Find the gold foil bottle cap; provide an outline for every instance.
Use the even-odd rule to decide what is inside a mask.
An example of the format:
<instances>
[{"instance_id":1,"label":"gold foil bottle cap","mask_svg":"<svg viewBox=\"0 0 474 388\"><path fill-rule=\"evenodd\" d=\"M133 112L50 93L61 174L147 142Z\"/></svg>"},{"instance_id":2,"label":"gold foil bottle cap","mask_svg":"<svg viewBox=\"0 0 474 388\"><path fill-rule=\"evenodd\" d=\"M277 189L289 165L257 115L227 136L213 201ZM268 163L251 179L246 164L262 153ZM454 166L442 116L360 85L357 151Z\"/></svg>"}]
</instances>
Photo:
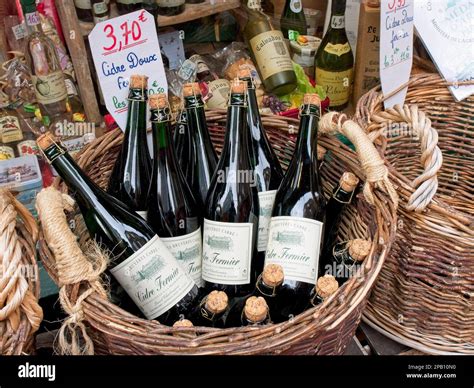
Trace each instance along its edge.
<instances>
[{"instance_id":1,"label":"gold foil bottle cap","mask_svg":"<svg viewBox=\"0 0 474 388\"><path fill-rule=\"evenodd\" d=\"M314 93L306 93L305 95L304 93L303 104L305 105L309 105L307 104L313 105L320 106L321 100L321 99L318 94Z\"/></svg>"},{"instance_id":2,"label":"gold foil bottle cap","mask_svg":"<svg viewBox=\"0 0 474 388\"><path fill-rule=\"evenodd\" d=\"M246 301L244 309L244 315L249 321L257 323L263 321L267 317L268 313L268 305L263 297L259 297L251 296Z\"/></svg>"},{"instance_id":3,"label":"gold foil bottle cap","mask_svg":"<svg viewBox=\"0 0 474 388\"><path fill-rule=\"evenodd\" d=\"M205 308L210 312L214 314L219 314L226 310L228 306L228 297L226 293L222 291L218 291L214 290L207 296L205 304Z\"/></svg>"},{"instance_id":4,"label":"gold foil bottle cap","mask_svg":"<svg viewBox=\"0 0 474 388\"><path fill-rule=\"evenodd\" d=\"M145 75L136 75L136 74L130 76L130 81L129 86L130 88L139 89L147 89L148 87L148 77Z\"/></svg>"},{"instance_id":5,"label":"gold foil bottle cap","mask_svg":"<svg viewBox=\"0 0 474 388\"><path fill-rule=\"evenodd\" d=\"M190 320L186 319L176 321L173 325L173 327L192 327L194 326L192 322Z\"/></svg>"},{"instance_id":6,"label":"gold foil bottle cap","mask_svg":"<svg viewBox=\"0 0 474 388\"><path fill-rule=\"evenodd\" d=\"M359 183L359 179L353 173L349 172L345 171L347 172L344 172L339 182L342 189L343 190L349 193L350 192L354 191L355 189Z\"/></svg>"},{"instance_id":7,"label":"gold foil bottle cap","mask_svg":"<svg viewBox=\"0 0 474 388\"><path fill-rule=\"evenodd\" d=\"M336 292L339 287L338 283L334 276L330 275L325 275L319 278L318 278L316 286L316 293L323 299L325 299L332 295L332 294Z\"/></svg>"},{"instance_id":8,"label":"gold foil bottle cap","mask_svg":"<svg viewBox=\"0 0 474 388\"><path fill-rule=\"evenodd\" d=\"M243 94L246 92L247 88L247 83L243 81L238 79L235 79L231 81L231 93L239 94Z\"/></svg>"},{"instance_id":9,"label":"gold foil bottle cap","mask_svg":"<svg viewBox=\"0 0 474 388\"><path fill-rule=\"evenodd\" d=\"M164 108L168 107L168 99L166 94L160 94L162 93L158 94L154 94L149 97L149 104L151 109L157 109Z\"/></svg>"},{"instance_id":10,"label":"gold foil bottle cap","mask_svg":"<svg viewBox=\"0 0 474 388\"><path fill-rule=\"evenodd\" d=\"M198 83L194 82L195 83L188 83L184 84L183 89L183 96L186 97L192 96L194 95L199 96L202 94L201 91L200 87Z\"/></svg>"},{"instance_id":11,"label":"gold foil bottle cap","mask_svg":"<svg viewBox=\"0 0 474 388\"><path fill-rule=\"evenodd\" d=\"M349 247L349 255L355 260L359 262L363 261L366 258L370 251L372 244L370 241L361 239L354 239L356 240L352 240L348 243Z\"/></svg>"},{"instance_id":12,"label":"gold foil bottle cap","mask_svg":"<svg viewBox=\"0 0 474 388\"><path fill-rule=\"evenodd\" d=\"M262 279L265 284L266 285L270 287L276 287L282 284L284 279L284 274L283 269L280 265L276 264L270 264L266 266L265 267L262 273Z\"/></svg>"},{"instance_id":13,"label":"gold foil bottle cap","mask_svg":"<svg viewBox=\"0 0 474 388\"><path fill-rule=\"evenodd\" d=\"M53 144L58 141L53 135L47 132L47 133L44 134L39 136L37 139L37 143L40 149L44 150L46 149Z\"/></svg>"}]
</instances>

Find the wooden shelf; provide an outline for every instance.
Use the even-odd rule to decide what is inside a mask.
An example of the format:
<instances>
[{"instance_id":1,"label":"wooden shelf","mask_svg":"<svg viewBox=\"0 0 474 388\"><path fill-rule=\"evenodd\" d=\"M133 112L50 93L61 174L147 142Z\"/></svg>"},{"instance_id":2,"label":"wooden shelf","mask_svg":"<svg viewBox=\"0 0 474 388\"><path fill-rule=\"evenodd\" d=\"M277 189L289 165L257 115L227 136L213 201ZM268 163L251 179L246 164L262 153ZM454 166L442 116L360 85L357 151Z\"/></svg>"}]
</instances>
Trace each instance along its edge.
<instances>
[{"instance_id":1,"label":"wooden shelf","mask_svg":"<svg viewBox=\"0 0 474 388\"><path fill-rule=\"evenodd\" d=\"M238 8L240 5L240 0L207 0L203 3L199 4L186 4L184 12L175 16L158 16L158 27L164 27L187 22L222 12ZM83 36L88 36L94 27L94 23L78 21L81 28L81 32ZM119 16L117 9L115 4L111 4L111 17Z\"/></svg>"}]
</instances>

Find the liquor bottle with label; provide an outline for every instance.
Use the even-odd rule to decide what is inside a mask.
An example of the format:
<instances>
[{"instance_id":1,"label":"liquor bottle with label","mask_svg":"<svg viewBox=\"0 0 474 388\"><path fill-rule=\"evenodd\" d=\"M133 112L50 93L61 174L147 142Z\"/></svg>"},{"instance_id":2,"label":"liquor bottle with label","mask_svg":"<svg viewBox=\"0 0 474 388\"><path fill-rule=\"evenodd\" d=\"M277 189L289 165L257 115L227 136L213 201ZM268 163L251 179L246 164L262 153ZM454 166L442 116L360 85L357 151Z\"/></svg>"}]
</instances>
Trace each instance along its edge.
<instances>
[{"instance_id":1,"label":"liquor bottle with label","mask_svg":"<svg viewBox=\"0 0 474 388\"><path fill-rule=\"evenodd\" d=\"M370 252L372 245L370 241L361 239L356 239L346 242L342 242L334 245L332 253L332 261L328 269L326 267L326 272L331 271L336 278L340 286L347 281L350 277L355 276L362 262L363 262Z\"/></svg>"},{"instance_id":2,"label":"liquor bottle with label","mask_svg":"<svg viewBox=\"0 0 474 388\"><path fill-rule=\"evenodd\" d=\"M92 8L93 20L95 24L109 19L110 13L109 4L107 0L91 0Z\"/></svg>"},{"instance_id":3,"label":"liquor bottle with label","mask_svg":"<svg viewBox=\"0 0 474 388\"><path fill-rule=\"evenodd\" d=\"M158 8L158 13L159 15L168 16L175 16L184 12L185 6L185 0L157 0Z\"/></svg>"},{"instance_id":4,"label":"liquor bottle with label","mask_svg":"<svg viewBox=\"0 0 474 388\"><path fill-rule=\"evenodd\" d=\"M119 14L121 15L136 11L136 10L140 9L142 4L142 0L116 0L116 3Z\"/></svg>"},{"instance_id":5,"label":"liquor bottle with label","mask_svg":"<svg viewBox=\"0 0 474 388\"><path fill-rule=\"evenodd\" d=\"M241 69L238 77L247 83L247 95L248 113L247 118L250 131L249 145L251 156L251 163L256 181L259 198L260 209L258 239L258 248L259 259L258 264L263 266L264 258L268 240L268 228L276 192L283 178L283 172L278 159L270 145L262 123L258 107L255 87L249 69ZM257 268L259 274L264 267Z\"/></svg>"},{"instance_id":6,"label":"liquor bottle with label","mask_svg":"<svg viewBox=\"0 0 474 388\"><path fill-rule=\"evenodd\" d=\"M281 265L286 276L283 285L286 298L292 300L288 314L296 315L304 309L306 303L300 303L308 300L309 295L316 282L325 220L326 203L321 186L316 155L317 139L317 132L320 115L320 97L316 94L305 94L303 104L300 111L300 122L298 138L294 154L276 196L269 228L269 237L265 261L265 265L273 263Z\"/></svg>"},{"instance_id":7,"label":"liquor bottle with label","mask_svg":"<svg viewBox=\"0 0 474 388\"><path fill-rule=\"evenodd\" d=\"M79 20L86 22L93 22L93 18L91 0L74 0L75 7L77 16Z\"/></svg>"},{"instance_id":8,"label":"liquor bottle with label","mask_svg":"<svg viewBox=\"0 0 474 388\"><path fill-rule=\"evenodd\" d=\"M119 200L125 203L139 214L146 220L147 196L150 185L151 169L151 159L148 148L147 141L147 114L146 110L147 106L147 87L148 77L141 75L132 75L130 78L130 86L128 98L128 115L126 128L121 150L115 164L109 180L108 192Z\"/></svg>"},{"instance_id":9,"label":"liquor bottle with label","mask_svg":"<svg viewBox=\"0 0 474 388\"><path fill-rule=\"evenodd\" d=\"M251 296L246 300L245 305L242 311L241 318L241 326L258 325L263 325L271 322L269 310L266 300L262 297Z\"/></svg>"},{"instance_id":10,"label":"liquor bottle with label","mask_svg":"<svg viewBox=\"0 0 474 388\"><path fill-rule=\"evenodd\" d=\"M191 309L198 295L198 288L186 272L144 220L129 207L101 189L83 172L65 149L50 133L38 137L38 144L46 157L69 188L78 205L90 234L101 246L109 251L110 257L109 272L126 292L147 319L157 319L161 322L170 324Z\"/></svg>"},{"instance_id":11,"label":"liquor bottle with label","mask_svg":"<svg viewBox=\"0 0 474 388\"><path fill-rule=\"evenodd\" d=\"M184 85L183 92L187 123L183 148L183 152L177 155L179 163L189 185L197 201L203 204L205 203L210 183L217 164L217 157L208 130L200 88L198 83L189 83Z\"/></svg>"},{"instance_id":12,"label":"liquor bottle with label","mask_svg":"<svg viewBox=\"0 0 474 388\"><path fill-rule=\"evenodd\" d=\"M171 137L171 114L166 94L156 94L149 97L153 138L153 147L154 151L152 177L147 202L148 223L161 239L165 245L198 286L201 286L201 272L202 238L200 224L201 212L202 207L198 206L181 170L177 163Z\"/></svg>"},{"instance_id":13,"label":"liquor bottle with label","mask_svg":"<svg viewBox=\"0 0 474 388\"><path fill-rule=\"evenodd\" d=\"M202 274L206 290L218 289L226 292L229 297L240 296L251 292L257 276L259 272L255 269L261 266L256 262L259 209L258 193L250 159L248 140L246 97L246 83L236 79L231 83L231 96L227 116L227 124L223 151L209 189L205 207L205 215L203 231L203 261Z\"/></svg>"},{"instance_id":14,"label":"liquor bottle with label","mask_svg":"<svg viewBox=\"0 0 474 388\"><path fill-rule=\"evenodd\" d=\"M229 301L227 294L225 292L214 290L204 297L193 316L193 320L197 326L224 327L224 314L228 311Z\"/></svg>"},{"instance_id":15,"label":"liquor bottle with label","mask_svg":"<svg viewBox=\"0 0 474 388\"><path fill-rule=\"evenodd\" d=\"M302 0L286 0L285 6L280 20L280 24L281 30L285 38L288 39L290 38L289 31L295 31L302 35L307 35L307 24L305 16L303 9L303 5Z\"/></svg>"},{"instance_id":16,"label":"liquor bottle with label","mask_svg":"<svg viewBox=\"0 0 474 388\"><path fill-rule=\"evenodd\" d=\"M352 88L354 58L351 47L348 40L345 28L345 16L346 0L332 0L332 13L329 27L325 35L322 40L315 57L315 65L316 73L315 75L316 83L324 88L330 100L329 107L334 110L342 110L347 106L350 96Z\"/></svg>"},{"instance_id":17,"label":"liquor bottle with label","mask_svg":"<svg viewBox=\"0 0 474 388\"><path fill-rule=\"evenodd\" d=\"M31 79L39 106L42 113L50 117L58 117L66 113L67 91L62 70L55 46L51 40L43 33L38 12L36 8L35 0L21 0L21 2L29 35L28 35L25 53L26 58L31 71Z\"/></svg>"},{"instance_id":18,"label":"liquor bottle with label","mask_svg":"<svg viewBox=\"0 0 474 388\"><path fill-rule=\"evenodd\" d=\"M158 5L156 1L157 0L143 0L142 3L142 8L150 13L156 18L157 18L158 14Z\"/></svg>"},{"instance_id":19,"label":"liquor bottle with label","mask_svg":"<svg viewBox=\"0 0 474 388\"><path fill-rule=\"evenodd\" d=\"M322 303L339 289L339 285L337 281L334 276L330 275L326 275L319 278L318 279L316 284L311 293L310 298L310 302L308 308L316 307L318 305Z\"/></svg>"},{"instance_id":20,"label":"liquor bottle with label","mask_svg":"<svg viewBox=\"0 0 474 388\"><path fill-rule=\"evenodd\" d=\"M248 16L248 20L244 28L243 33L251 54L255 63L261 79L267 92L279 95L287 94L293 91L296 87L297 81L289 51L282 32L274 27L269 17L260 11L260 0L244 0L243 6Z\"/></svg>"}]
</instances>

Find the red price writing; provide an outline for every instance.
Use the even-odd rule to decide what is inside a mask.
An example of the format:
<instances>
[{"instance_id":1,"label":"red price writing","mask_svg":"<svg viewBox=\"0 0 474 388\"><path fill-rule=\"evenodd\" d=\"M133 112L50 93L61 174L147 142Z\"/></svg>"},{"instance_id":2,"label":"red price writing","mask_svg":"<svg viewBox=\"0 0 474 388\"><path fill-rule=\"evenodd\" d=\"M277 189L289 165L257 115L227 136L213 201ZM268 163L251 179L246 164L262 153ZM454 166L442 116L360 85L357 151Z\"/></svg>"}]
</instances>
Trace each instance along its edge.
<instances>
[{"instance_id":1,"label":"red price writing","mask_svg":"<svg viewBox=\"0 0 474 388\"><path fill-rule=\"evenodd\" d=\"M395 8L400 8L405 6L405 0L393 0L389 2L388 5L389 10L393 10Z\"/></svg>"},{"instance_id":2,"label":"red price writing","mask_svg":"<svg viewBox=\"0 0 474 388\"><path fill-rule=\"evenodd\" d=\"M142 32L140 22L144 22L148 20L147 19L142 12L138 18L138 20L130 21L124 21L117 29L113 24L109 23L105 25L103 30L106 35L108 39L107 45L103 46L103 51L120 51L127 48L130 45L140 40L142 36Z\"/></svg>"}]
</instances>

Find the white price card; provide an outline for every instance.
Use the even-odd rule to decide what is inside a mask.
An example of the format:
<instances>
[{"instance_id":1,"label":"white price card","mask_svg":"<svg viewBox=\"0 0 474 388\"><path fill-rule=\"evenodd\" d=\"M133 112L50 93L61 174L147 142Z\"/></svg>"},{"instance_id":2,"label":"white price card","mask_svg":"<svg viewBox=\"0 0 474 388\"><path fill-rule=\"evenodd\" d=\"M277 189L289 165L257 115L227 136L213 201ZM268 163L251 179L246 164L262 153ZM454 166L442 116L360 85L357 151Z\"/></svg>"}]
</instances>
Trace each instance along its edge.
<instances>
[{"instance_id":1,"label":"white price card","mask_svg":"<svg viewBox=\"0 0 474 388\"><path fill-rule=\"evenodd\" d=\"M113 18L97 24L89 35L92 55L107 109L112 115L121 129L125 130L128 106L128 99L129 77L134 74L148 75L148 94L167 93L167 82L159 47L159 43L153 15L142 9L119 17Z\"/></svg>"},{"instance_id":2,"label":"white price card","mask_svg":"<svg viewBox=\"0 0 474 388\"><path fill-rule=\"evenodd\" d=\"M388 96L397 90L408 81L411 73L413 53L413 24L414 16L413 0L381 0L380 25L380 75L383 95ZM384 101L385 109L390 108L397 104L403 105L407 91L407 87L406 86Z\"/></svg>"},{"instance_id":3,"label":"white price card","mask_svg":"<svg viewBox=\"0 0 474 388\"><path fill-rule=\"evenodd\" d=\"M474 85L464 85L458 84L464 81L474 81L474 3L469 0L415 0L415 26L420 37L438 69L445 79L454 84L449 89L458 102L474 93Z\"/></svg>"}]
</instances>

